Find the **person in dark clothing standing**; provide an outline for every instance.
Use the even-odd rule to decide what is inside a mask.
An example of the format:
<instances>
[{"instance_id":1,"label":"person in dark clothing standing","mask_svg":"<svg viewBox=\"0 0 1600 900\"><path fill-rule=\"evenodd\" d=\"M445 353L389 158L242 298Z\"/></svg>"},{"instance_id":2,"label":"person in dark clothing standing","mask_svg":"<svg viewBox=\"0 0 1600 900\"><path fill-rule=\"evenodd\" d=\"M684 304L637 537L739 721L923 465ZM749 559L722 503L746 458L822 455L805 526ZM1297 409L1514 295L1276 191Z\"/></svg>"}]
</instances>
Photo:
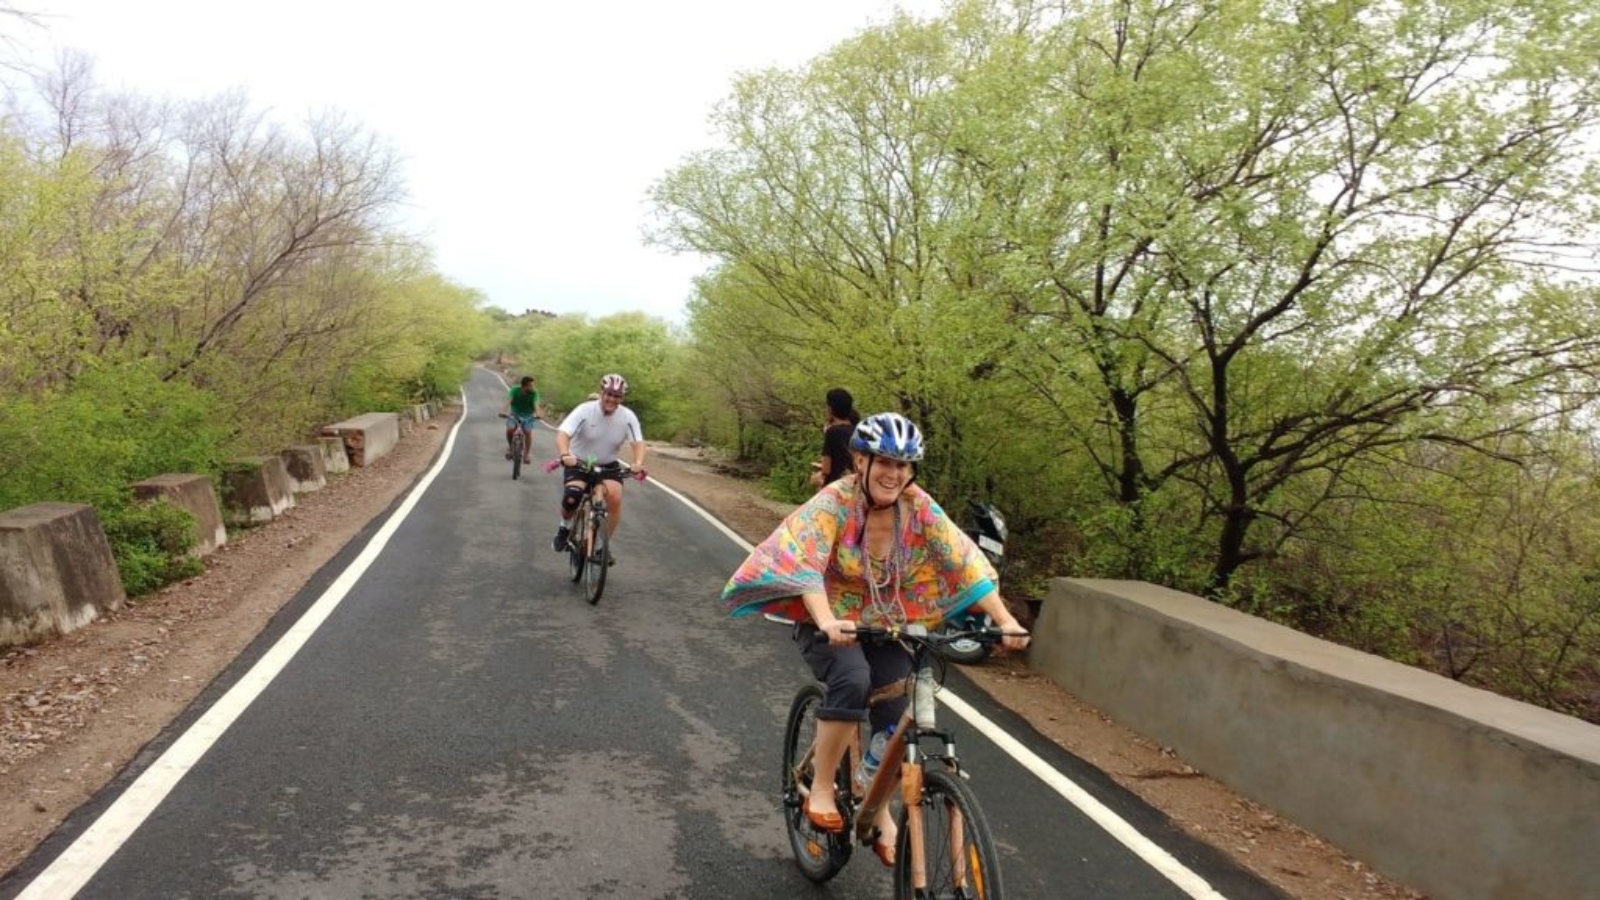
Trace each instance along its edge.
<instances>
[{"instance_id":1,"label":"person in dark clothing standing","mask_svg":"<svg viewBox=\"0 0 1600 900\"><path fill-rule=\"evenodd\" d=\"M833 388L826 393L828 417L824 432L823 453L810 478L810 484L818 489L850 473L853 465L849 445L855 425L860 421L860 417L853 407L853 398L849 391L843 388Z\"/></svg>"}]
</instances>

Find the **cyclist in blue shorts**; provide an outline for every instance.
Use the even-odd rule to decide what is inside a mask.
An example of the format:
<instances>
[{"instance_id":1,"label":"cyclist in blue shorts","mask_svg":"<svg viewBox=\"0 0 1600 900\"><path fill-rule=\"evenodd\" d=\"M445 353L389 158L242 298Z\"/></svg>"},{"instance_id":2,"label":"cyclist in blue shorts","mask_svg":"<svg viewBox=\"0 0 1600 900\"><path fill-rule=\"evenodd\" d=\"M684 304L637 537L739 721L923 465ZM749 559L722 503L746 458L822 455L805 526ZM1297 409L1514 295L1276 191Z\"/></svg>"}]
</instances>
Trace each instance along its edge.
<instances>
[{"instance_id":1,"label":"cyclist in blue shorts","mask_svg":"<svg viewBox=\"0 0 1600 900\"><path fill-rule=\"evenodd\" d=\"M515 426L519 421L529 434L524 444L523 453L523 464L531 463L531 439L535 420L541 419L544 413L538 392L534 387L534 377L524 376L517 387L510 388L501 415L506 417L506 438L508 446L506 458L510 459Z\"/></svg>"}]
</instances>

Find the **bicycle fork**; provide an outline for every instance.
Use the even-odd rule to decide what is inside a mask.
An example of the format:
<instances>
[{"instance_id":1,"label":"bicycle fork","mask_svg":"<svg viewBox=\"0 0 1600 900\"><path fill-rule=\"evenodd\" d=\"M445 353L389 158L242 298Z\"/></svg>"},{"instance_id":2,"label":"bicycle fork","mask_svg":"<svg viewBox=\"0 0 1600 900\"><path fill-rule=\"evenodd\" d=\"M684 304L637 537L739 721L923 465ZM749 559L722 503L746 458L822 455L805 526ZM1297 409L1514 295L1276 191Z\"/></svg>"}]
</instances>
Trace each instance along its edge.
<instances>
[{"instance_id":1,"label":"bicycle fork","mask_svg":"<svg viewBox=\"0 0 1600 900\"><path fill-rule=\"evenodd\" d=\"M603 496L597 496L593 498L589 520L589 526L592 530L589 536L589 546L592 550L598 544L607 525L608 512L606 500Z\"/></svg>"},{"instance_id":2,"label":"bicycle fork","mask_svg":"<svg viewBox=\"0 0 1600 900\"><path fill-rule=\"evenodd\" d=\"M864 845L873 843L876 814L888 800L893 782L898 779L907 832L909 879L913 890L919 893L926 890L928 883L926 834L924 778L925 766L931 761L942 761L959 777L966 777L957 760L953 735L949 732L935 729L923 730L917 728L908 713L885 749L885 759L893 759L898 753L902 761L898 773L890 766L883 766L866 791L855 822L856 838ZM947 836L949 846L942 850L949 855L952 874L958 884L966 881L967 861L963 853L966 837L960 811L953 808L942 812L951 816ZM920 751L923 737L936 737L944 744L944 754L931 756Z\"/></svg>"}]
</instances>

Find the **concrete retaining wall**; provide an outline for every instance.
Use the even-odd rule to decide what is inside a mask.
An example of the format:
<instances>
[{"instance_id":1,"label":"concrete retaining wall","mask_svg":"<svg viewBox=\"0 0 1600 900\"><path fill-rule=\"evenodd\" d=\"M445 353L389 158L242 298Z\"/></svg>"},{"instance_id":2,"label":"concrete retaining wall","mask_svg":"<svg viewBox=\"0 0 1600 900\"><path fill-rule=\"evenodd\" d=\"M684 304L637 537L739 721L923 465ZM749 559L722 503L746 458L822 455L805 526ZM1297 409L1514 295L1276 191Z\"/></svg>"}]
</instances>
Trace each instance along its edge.
<instances>
[{"instance_id":1,"label":"concrete retaining wall","mask_svg":"<svg viewBox=\"0 0 1600 900\"><path fill-rule=\"evenodd\" d=\"M86 505L46 502L0 512L0 647L26 643L55 634L67 633L97 618L101 612L118 608L127 600L109 543L94 508Z\"/></svg>"},{"instance_id":2,"label":"concrete retaining wall","mask_svg":"<svg viewBox=\"0 0 1600 900\"><path fill-rule=\"evenodd\" d=\"M194 555L201 557L207 556L227 543L227 535L219 502L211 481L207 476L195 474L163 474L131 485L135 499L143 502L164 501L187 511L195 517L197 529Z\"/></svg>"},{"instance_id":3,"label":"concrete retaining wall","mask_svg":"<svg viewBox=\"0 0 1600 900\"><path fill-rule=\"evenodd\" d=\"M342 437L349 461L352 466L368 466L392 450L400 438L400 417L395 413L368 413L323 428L323 435Z\"/></svg>"},{"instance_id":4,"label":"concrete retaining wall","mask_svg":"<svg viewBox=\"0 0 1600 900\"><path fill-rule=\"evenodd\" d=\"M1441 900L1565 900L1600 897L1600 726L1480 691L1426 672L1331 644L1179 592L1137 582L1060 579L1053 581L1036 625L1030 665L1122 723L1176 750L1188 763L1326 838L1374 867Z\"/></svg>"},{"instance_id":5,"label":"concrete retaining wall","mask_svg":"<svg viewBox=\"0 0 1600 900\"><path fill-rule=\"evenodd\" d=\"M239 525L263 524L272 520L294 505L293 491L283 460L277 456L255 456L232 461L225 466L221 479L223 509L229 523Z\"/></svg>"}]
</instances>

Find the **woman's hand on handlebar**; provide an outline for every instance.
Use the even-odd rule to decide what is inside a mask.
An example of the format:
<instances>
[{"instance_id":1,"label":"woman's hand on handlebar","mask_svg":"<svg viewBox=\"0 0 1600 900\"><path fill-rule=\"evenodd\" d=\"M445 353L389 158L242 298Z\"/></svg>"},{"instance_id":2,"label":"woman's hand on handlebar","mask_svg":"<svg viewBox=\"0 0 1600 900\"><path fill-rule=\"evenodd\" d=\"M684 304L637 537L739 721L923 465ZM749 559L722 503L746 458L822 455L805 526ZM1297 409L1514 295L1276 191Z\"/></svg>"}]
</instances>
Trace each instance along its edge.
<instances>
[{"instance_id":1,"label":"woman's hand on handlebar","mask_svg":"<svg viewBox=\"0 0 1600 900\"><path fill-rule=\"evenodd\" d=\"M830 645L837 646L845 646L855 643L856 639L855 631L856 627L855 623L845 619L835 619L817 627L826 636Z\"/></svg>"},{"instance_id":2,"label":"woman's hand on handlebar","mask_svg":"<svg viewBox=\"0 0 1600 900\"><path fill-rule=\"evenodd\" d=\"M996 625L1002 633L1001 642L1001 648L1010 651L1020 651L1027 648L1032 636L1012 617L1005 621L997 622Z\"/></svg>"}]
</instances>

